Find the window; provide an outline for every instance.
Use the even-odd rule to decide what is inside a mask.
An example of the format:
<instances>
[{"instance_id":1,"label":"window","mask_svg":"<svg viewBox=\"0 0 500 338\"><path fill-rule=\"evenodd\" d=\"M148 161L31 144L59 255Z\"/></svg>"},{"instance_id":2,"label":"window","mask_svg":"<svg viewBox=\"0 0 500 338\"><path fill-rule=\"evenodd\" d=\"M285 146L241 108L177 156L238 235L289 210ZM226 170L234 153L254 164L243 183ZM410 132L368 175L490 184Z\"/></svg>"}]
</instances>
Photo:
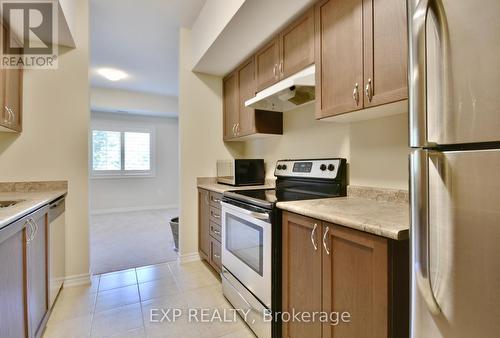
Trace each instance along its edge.
<instances>
[{"instance_id":1,"label":"window","mask_svg":"<svg viewBox=\"0 0 500 338\"><path fill-rule=\"evenodd\" d=\"M113 130L110 128L97 128L92 130L92 176L97 177L102 176L106 177L113 176L150 176L154 175L153 166L153 130Z\"/></svg>"}]
</instances>

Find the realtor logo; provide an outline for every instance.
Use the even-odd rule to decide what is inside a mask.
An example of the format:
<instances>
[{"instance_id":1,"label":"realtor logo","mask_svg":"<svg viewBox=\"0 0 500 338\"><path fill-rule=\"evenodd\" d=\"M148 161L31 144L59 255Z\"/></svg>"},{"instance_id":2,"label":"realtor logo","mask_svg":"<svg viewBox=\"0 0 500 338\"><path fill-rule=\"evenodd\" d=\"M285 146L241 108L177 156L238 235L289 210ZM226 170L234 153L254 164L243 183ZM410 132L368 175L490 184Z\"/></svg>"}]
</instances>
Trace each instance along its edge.
<instances>
[{"instance_id":1,"label":"realtor logo","mask_svg":"<svg viewBox=\"0 0 500 338\"><path fill-rule=\"evenodd\" d=\"M3 17L3 27L1 36L2 48L1 68L48 69L53 69L57 68L57 14L58 6L55 2L50 0L30 1L12 1L2 0L1 5Z\"/></svg>"}]
</instances>

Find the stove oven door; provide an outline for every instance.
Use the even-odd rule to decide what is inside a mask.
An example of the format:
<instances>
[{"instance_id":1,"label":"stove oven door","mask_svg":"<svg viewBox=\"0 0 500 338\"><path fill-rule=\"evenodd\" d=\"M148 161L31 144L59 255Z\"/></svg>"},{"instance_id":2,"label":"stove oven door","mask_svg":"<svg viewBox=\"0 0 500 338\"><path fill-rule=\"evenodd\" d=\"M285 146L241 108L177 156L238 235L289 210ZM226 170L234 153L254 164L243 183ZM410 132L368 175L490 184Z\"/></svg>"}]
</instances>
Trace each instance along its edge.
<instances>
[{"instance_id":1,"label":"stove oven door","mask_svg":"<svg viewBox=\"0 0 500 338\"><path fill-rule=\"evenodd\" d=\"M269 211L249 206L244 208L223 202L222 205L222 263L225 269L229 271L235 277L268 308L271 308L271 227Z\"/></svg>"}]
</instances>

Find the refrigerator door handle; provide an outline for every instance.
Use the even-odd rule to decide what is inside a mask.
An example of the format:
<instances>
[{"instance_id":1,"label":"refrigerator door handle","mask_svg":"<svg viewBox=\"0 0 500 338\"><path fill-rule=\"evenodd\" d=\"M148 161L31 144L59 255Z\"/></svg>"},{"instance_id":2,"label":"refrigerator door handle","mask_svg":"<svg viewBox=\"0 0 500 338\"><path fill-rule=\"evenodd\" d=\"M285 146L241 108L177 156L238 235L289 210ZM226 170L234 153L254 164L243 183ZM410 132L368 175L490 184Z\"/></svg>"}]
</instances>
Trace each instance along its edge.
<instances>
[{"instance_id":1,"label":"refrigerator door handle","mask_svg":"<svg viewBox=\"0 0 500 338\"><path fill-rule=\"evenodd\" d=\"M429 217L429 153L430 151L419 149L413 151L410 157L410 168L411 214L411 254L412 260L413 278L416 278L416 284L420 293L425 301L430 312L437 316L441 311L433 291L430 275L430 255L429 234L430 230Z\"/></svg>"},{"instance_id":2,"label":"refrigerator door handle","mask_svg":"<svg viewBox=\"0 0 500 338\"><path fill-rule=\"evenodd\" d=\"M409 58L408 76L409 86L409 125L410 147L424 147L428 146L427 139L427 97L426 93L427 89L426 82L426 25L430 3L431 0L408 0L408 34L409 48L408 52Z\"/></svg>"}]
</instances>

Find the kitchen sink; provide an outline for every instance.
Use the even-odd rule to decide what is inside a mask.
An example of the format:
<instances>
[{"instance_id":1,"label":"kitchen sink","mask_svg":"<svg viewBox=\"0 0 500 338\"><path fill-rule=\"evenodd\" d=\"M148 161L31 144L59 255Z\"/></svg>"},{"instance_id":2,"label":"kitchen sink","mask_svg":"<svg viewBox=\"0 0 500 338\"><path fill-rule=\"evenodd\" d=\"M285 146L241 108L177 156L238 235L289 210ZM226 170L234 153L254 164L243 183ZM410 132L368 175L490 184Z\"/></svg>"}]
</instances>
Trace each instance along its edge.
<instances>
[{"instance_id":1,"label":"kitchen sink","mask_svg":"<svg viewBox=\"0 0 500 338\"><path fill-rule=\"evenodd\" d=\"M5 208L13 206L19 203L25 201L23 200L0 200L0 209L3 208Z\"/></svg>"}]
</instances>

